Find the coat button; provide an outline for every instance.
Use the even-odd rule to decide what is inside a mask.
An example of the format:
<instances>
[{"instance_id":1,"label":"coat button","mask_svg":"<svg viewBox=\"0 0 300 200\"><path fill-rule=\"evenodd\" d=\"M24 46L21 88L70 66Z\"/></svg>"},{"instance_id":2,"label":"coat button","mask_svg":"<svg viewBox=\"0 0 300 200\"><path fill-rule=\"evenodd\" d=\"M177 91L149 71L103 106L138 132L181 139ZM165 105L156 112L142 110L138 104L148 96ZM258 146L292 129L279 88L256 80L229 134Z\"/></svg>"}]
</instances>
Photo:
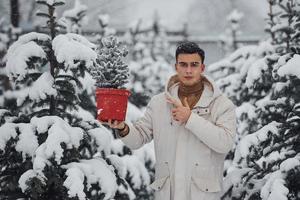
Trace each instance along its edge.
<instances>
[{"instance_id":1,"label":"coat button","mask_svg":"<svg viewBox=\"0 0 300 200\"><path fill-rule=\"evenodd\" d=\"M205 112L208 112L207 108L206 110L205 108Z\"/></svg>"},{"instance_id":2,"label":"coat button","mask_svg":"<svg viewBox=\"0 0 300 200\"><path fill-rule=\"evenodd\" d=\"M205 190L208 191L208 189Z\"/></svg>"},{"instance_id":3,"label":"coat button","mask_svg":"<svg viewBox=\"0 0 300 200\"><path fill-rule=\"evenodd\" d=\"M198 166L200 164L197 163L194 165Z\"/></svg>"},{"instance_id":4,"label":"coat button","mask_svg":"<svg viewBox=\"0 0 300 200\"><path fill-rule=\"evenodd\" d=\"M158 187L159 190L161 187Z\"/></svg>"}]
</instances>

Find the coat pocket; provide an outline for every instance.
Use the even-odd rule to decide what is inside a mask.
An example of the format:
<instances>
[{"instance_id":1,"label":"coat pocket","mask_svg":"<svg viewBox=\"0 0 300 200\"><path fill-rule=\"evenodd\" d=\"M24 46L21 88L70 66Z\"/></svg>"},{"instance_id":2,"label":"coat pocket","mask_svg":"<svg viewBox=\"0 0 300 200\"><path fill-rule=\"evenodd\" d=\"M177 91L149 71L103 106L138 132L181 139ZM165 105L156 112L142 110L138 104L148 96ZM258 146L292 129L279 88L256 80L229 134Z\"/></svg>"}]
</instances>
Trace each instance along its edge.
<instances>
[{"instance_id":1,"label":"coat pocket","mask_svg":"<svg viewBox=\"0 0 300 200\"><path fill-rule=\"evenodd\" d=\"M150 185L150 189L151 187L154 191L155 189L155 200L161 200L170 199L170 175L168 165L167 163L163 163L159 164L160 163L156 164L156 177L155 181L151 184Z\"/></svg>"},{"instance_id":2,"label":"coat pocket","mask_svg":"<svg viewBox=\"0 0 300 200\"><path fill-rule=\"evenodd\" d=\"M211 167L211 168L199 166L195 166L195 167L192 174L191 181L190 190L191 200L216 200L220 199L221 186L218 175L219 173L217 169L218 168Z\"/></svg>"},{"instance_id":3,"label":"coat pocket","mask_svg":"<svg viewBox=\"0 0 300 200\"><path fill-rule=\"evenodd\" d=\"M220 174L218 168L214 167L209 167L195 166L192 174L191 181L198 189L204 192L217 192L221 191L221 185L220 180L221 178L216 174Z\"/></svg>"}]
</instances>

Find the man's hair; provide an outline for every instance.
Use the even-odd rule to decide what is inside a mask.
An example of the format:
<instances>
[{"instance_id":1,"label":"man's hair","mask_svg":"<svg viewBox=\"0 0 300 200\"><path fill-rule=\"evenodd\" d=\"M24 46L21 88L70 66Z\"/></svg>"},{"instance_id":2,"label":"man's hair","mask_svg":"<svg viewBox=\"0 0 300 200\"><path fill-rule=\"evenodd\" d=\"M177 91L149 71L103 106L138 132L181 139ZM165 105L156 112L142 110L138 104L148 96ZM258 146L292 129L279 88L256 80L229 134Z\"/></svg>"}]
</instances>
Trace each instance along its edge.
<instances>
[{"instance_id":1,"label":"man's hair","mask_svg":"<svg viewBox=\"0 0 300 200\"><path fill-rule=\"evenodd\" d=\"M185 41L180 43L179 44L176 49L176 55L175 53L176 59L177 62L178 55L181 54L191 54L196 53L201 57L202 61L204 64L205 54L204 50L199 47L196 43L189 41Z\"/></svg>"}]
</instances>

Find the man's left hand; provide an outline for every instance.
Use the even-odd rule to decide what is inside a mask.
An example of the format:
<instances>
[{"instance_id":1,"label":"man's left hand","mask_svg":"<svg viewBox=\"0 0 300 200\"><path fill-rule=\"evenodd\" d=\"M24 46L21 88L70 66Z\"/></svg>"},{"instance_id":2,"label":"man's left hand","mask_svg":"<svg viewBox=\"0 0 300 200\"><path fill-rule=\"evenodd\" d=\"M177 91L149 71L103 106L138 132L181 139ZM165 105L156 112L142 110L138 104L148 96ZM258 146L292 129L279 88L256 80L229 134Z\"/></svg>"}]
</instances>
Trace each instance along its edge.
<instances>
[{"instance_id":1,"label":"man's left hand","mask_svg":"<svg viewBox=\"0 0 300 200\"><path fill-rule=\"evenodd\" d=\"M189 118L191 114L191 110L189 106L187 101L187 97L184 98L182 103L179 101L175 99L169 98L171 97L166 97L167 102L172 104L176 107L172 109L172 115L173 119L181 123L181 124L186 123Z\"/></svg>"}]
</instances>

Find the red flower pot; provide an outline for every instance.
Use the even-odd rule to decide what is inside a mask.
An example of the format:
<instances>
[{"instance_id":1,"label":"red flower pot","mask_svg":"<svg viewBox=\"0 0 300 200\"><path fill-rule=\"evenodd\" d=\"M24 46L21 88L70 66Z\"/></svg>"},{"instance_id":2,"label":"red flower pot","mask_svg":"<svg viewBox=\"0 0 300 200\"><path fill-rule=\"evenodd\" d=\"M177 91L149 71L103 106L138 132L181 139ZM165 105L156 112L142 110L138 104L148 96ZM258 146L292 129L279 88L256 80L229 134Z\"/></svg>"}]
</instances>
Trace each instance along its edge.
<instances>
[{"instance_id":1,"label":"red flower pot","mask_svg":"<svg viewBox=\"0 0 300 200\"><path fill-rule=\"evenodd\" d=\"M97 88L96 93L97 108L98 112L97 119L101 121L108 121L108 119L116 120L121 121L125 121L126 114L127 108L128 98L130 95L130 91L129 91L125 89L102 88Z\"/></svg>"}]
</instances>

